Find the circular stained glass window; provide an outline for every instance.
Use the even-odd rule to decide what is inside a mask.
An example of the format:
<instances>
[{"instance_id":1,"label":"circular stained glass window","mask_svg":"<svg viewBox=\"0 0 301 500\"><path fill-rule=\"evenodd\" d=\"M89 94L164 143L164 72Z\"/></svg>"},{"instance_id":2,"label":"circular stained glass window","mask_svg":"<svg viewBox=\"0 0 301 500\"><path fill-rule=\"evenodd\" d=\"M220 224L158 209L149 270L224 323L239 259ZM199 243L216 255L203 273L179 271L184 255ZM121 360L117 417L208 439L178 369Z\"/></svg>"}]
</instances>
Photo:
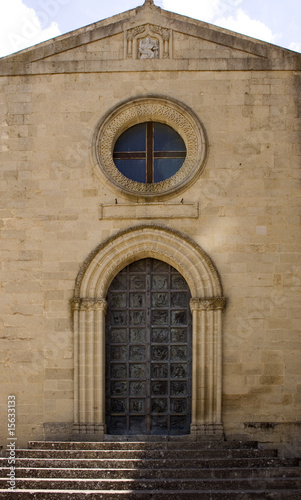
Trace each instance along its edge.
<instances>
[{"instance_id":1,"label":"circular stained glass window","mask_svg":"<svg viewBox=\"0 0 301 500\"><path fill-rule=\"evenodd\" d=\"M121 134L114 145L113 160L118 170L127 178L140 183L157 183L170 178L182 167L186 157L186 147L184 142L180 135L171 127L163 123L155 122L150 121L138 124L131 127Z\"/></svg>"}]
</instances>

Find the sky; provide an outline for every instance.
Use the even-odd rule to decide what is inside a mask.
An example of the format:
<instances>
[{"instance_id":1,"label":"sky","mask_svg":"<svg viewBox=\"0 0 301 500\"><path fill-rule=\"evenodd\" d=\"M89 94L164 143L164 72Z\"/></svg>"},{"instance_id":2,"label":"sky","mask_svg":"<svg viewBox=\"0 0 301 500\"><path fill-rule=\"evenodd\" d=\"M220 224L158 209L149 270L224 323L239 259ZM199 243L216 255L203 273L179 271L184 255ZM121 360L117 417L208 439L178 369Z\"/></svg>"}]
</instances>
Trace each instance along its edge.
<instances>
[{"instance_id":1,"label":"sky","mask_svg":"<svg viewBox=\"0 0 301 500\"><path fill-rule=\"evenodd\" d=\"M143 4L144 0L72 0L0 0L0 57L13 53L41 42L136 7ZM174 12L206 22L299 52L301 52L301 0L155 0L155 4L166 10Z\"/></svg>"}]
</instances>

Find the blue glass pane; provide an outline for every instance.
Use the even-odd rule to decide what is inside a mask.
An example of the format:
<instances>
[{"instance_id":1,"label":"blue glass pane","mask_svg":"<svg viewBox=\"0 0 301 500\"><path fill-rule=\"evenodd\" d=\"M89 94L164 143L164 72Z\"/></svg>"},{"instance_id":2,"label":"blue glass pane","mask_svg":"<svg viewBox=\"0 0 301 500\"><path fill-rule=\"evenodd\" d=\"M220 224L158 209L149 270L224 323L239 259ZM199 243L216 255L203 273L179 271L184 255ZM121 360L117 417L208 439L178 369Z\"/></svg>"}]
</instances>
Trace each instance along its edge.
<instances>
[{"instance_id":1,"label":"blue glass pane","mask_svg":"<svg viewBox=\"0 0 301 500\"><path fill-rule=\"evenodd\" d=\"M146 164L145 160L139 160L115 159L114 162L118 170L126 177L130 179L138 182L145 183L146 181Z\"/></svg>"},{"instance_id":2,"label":"blue glass pane","mask_svg":"<svg viewBox=\"0 0 301 500\"><path fill-rule=\"evenodd\" d=\"M130 128L121 134L121 135L115 143L114 152L121 152L146 151L146 123L141 123Z\"/></svg>"},{"instance_id":3,"label":"blue glass pane","mask_svg":"<svg viewBox=\"0 0 301 500\"><path fill-rule=\"evenodd\" d=\"M154 183L159 182L167 179L171 177L180 169L184 162L184 159L171 159L165 158L167 159L155 159L154 162Z\"/></svg>"},{"instance_id":4,"label":"blue glass pane","mask_svg":"<svg viewBox=\"0 0 301 500\"><path fill-rule=\"evenodd\" d=\"M154 151L186 151L185 144L183 140L177 132L169 126L165 124L156 122L154 125Z\"/></svg>"}]
</instances>

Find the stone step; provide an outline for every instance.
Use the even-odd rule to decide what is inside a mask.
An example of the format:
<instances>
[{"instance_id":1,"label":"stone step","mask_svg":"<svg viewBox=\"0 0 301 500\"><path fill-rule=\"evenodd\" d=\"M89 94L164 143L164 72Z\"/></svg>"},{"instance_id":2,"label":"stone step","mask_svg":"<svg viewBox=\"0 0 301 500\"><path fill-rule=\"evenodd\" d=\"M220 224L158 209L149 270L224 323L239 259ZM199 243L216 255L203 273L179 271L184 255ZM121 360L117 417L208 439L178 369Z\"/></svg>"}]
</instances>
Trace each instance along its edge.
<instances>
[{"instance_id":1,"label":"stone step","mask_svg":"<svg viewBox=\"0 0 301 500\"><path fill-rule=\"evenodd\" d=\"M301 478L301 467L252 468L254 469L240 468L213 468L170 469L165 468L157 469L118 469L68 468L22 468L16 467L16 474L17 478L51 478L82 479L86 478L95 479L117 479L121 478L128 479L134 478L139 479L180 479L201 478L205 479L214 478L218 479L225 478L274 478L278 477L283 478ZM7 478L10 468L2 468L0 471L0 478Z\"/></svg>"},{"instance_id":2,"label":"stone step","mask_svg":"<svg viewBox=\"0 0 301 500\"><path fill-rule=\"evenodd\" d=\"M53 442L31 441L29 443L29 449L46 450L56 449L57 450L146 450L150 449L163 450L172 450L177 449L184 450L225 449L253 449L258 447L258 441L204 441L206 440L196 441L189 440L181 441L173 441L165 440L167 441L145 442L135 441L99 442Z\"/></svg>"},{"instance_id":3,"label":"stone step","mask_svg":"<svg viewBox=\"0 0 301 500\"><path fill-rule=\"evenodd\" d=\"M155 500L250 500L300 500L301 496L301 489L293 491L289 490L277 490L265 491L261 489L257 490L245 490L241 491L231 490L226 491L222 490L218 491L206 490L199 492L192 490L182 490L180 493L178 490L170 491L159 490L155 491L141 491L129 490L109 492L104 490L84 490L80 491L68 490L53 490L49 492L45 492L45 490L30 490L26 491L18 489L13 491L5 490L0 491L0 499L9 500L38 500L88 500L119 500Z\"/></svg>"},{"instance_id":4,"label":"stone step","mask_svg":"<svg viewBox=\"0 0 301 500\"><path fill-rule=\"evenodd\" d=\"M170 459L177 460L194 459L217 458L256 458L263 457L268 458L277 456L277 450L273 449L246 449L242 450L232 449L225 449L213 450L209 449L192 451L184 449L182 450L160 450L156 449L144 450L59 450L55 449L47 450L18 449L16 452L16 458L58 458L73 459L77 458L86 459L129 459Z\"/></svg>"},{"instance_id":5,"label":"stone step","mask_svg":"<svg viewBox=\"0 0 301 500\"><path fill-rule=\"evenodd\" d=\"M78 479L49 479L41 478L37 479L31 478L26 479L18 477L17 482L18 489L33 490L37 489L52 490L68 490L72 489L77 490L104 490L108 491L136 490L152 491L161 490L175 490L179 491L184 490L200 491L205 490L251 490L301 490L301 478L251 478L243 479L239 478L223 479L177 479L144 479L140 480L134 479ZM7 479L0 478L0 489L7 489Z\"/></svg>"},{"instance_id":6,"label":"stone step","mask_svg":"<svg viewBox=\"0 0 301 500\"><path fill-rule=\"evenodd\" d=\"M77 442L29 442L29 449L17 449L15 474L17 490L8 491L10 469L6 458L0 458L0 498L41 499L94 499L114 500L125 499L144 500L171 500L218 499L245 500L250 499L301 500L301 469L297 458L278 458L276 449L259 449L256 442L233 442L213 441L173 440L168 438L159 440L131 441L114 440L99 443Z\"/></svg>"},{"instance_id":7,"label":"stone step","mask_svg":"<svg viewBox=\"0 0 301 500\"><path fill-rule=\"evenodd\" d=\"M193 457L189 459L159 459L155 460L149 459L129 459L127 460L105 459L59 458L19 458L17 455L16 466L24 468L33 468L37 467L54 468L100 468L113 469L117 468L144 469L154 468L158 469L165 468L177 469L198 468L224 468L228 467L235 468L247 468L249 469L261 467L294 467L299 465L299 460L296 458L268 458L264 457L260 458L214 458L194 459ZM7 467L7 459L0 457L0 467Z\"/></svg>"}]
</instances>

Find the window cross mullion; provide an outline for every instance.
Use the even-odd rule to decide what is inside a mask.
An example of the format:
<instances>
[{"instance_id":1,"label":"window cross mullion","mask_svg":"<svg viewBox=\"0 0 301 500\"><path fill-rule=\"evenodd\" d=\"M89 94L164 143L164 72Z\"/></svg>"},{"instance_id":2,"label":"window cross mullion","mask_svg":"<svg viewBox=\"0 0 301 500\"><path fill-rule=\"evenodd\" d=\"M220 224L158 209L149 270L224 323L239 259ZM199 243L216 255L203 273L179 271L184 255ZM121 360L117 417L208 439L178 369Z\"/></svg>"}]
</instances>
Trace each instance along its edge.
<instances>
[{"instance_id":1,"label":"window cross mullion","mask_svg":"<svg viewBox=\"0 0 301 500\"><path fill-rule=\"evenodd\" d=\"M139 152L133 151L135 152L114 152L113 155L113 159L145 159L146 157L146 153L144 152Z\"/></svg>"},{"instance_id":2,"label":"window cross mullion","mask_svg":"<svg viewBox=\"0 0 301 500\"><path fill-rule=\"evenodd\" d=\"M167 125L148 121L134 126L123 133L117 141L114 148L113 155L113 159L119 171L131 180L152 184L169 178L177 172L183 163L187 154L183 140L179 136L172 128ZM137 131L137 137L135 137L135 131Z\"/></svg>"},{"instance_id":3,"label":"window cross mullion","mask_svg":"<svg viewBox=\"0 0 301 500\"><path fill-rule=\"evenodd\" d=\"M153 122L147 122L146 125L146 183L153 183L154 181L154 129Z\"/></svg>"},{"instance_id":4,"label":"window cross mullion","mask_svg":"<svg viewBox=\"0 0 301 500\"><path fill-rule=\"evenodd\" d=\"M154 159L165 158L185 158L186 156L186 152L184 151L155 151L154 154Z\"/></svg>"}]
</instances>

